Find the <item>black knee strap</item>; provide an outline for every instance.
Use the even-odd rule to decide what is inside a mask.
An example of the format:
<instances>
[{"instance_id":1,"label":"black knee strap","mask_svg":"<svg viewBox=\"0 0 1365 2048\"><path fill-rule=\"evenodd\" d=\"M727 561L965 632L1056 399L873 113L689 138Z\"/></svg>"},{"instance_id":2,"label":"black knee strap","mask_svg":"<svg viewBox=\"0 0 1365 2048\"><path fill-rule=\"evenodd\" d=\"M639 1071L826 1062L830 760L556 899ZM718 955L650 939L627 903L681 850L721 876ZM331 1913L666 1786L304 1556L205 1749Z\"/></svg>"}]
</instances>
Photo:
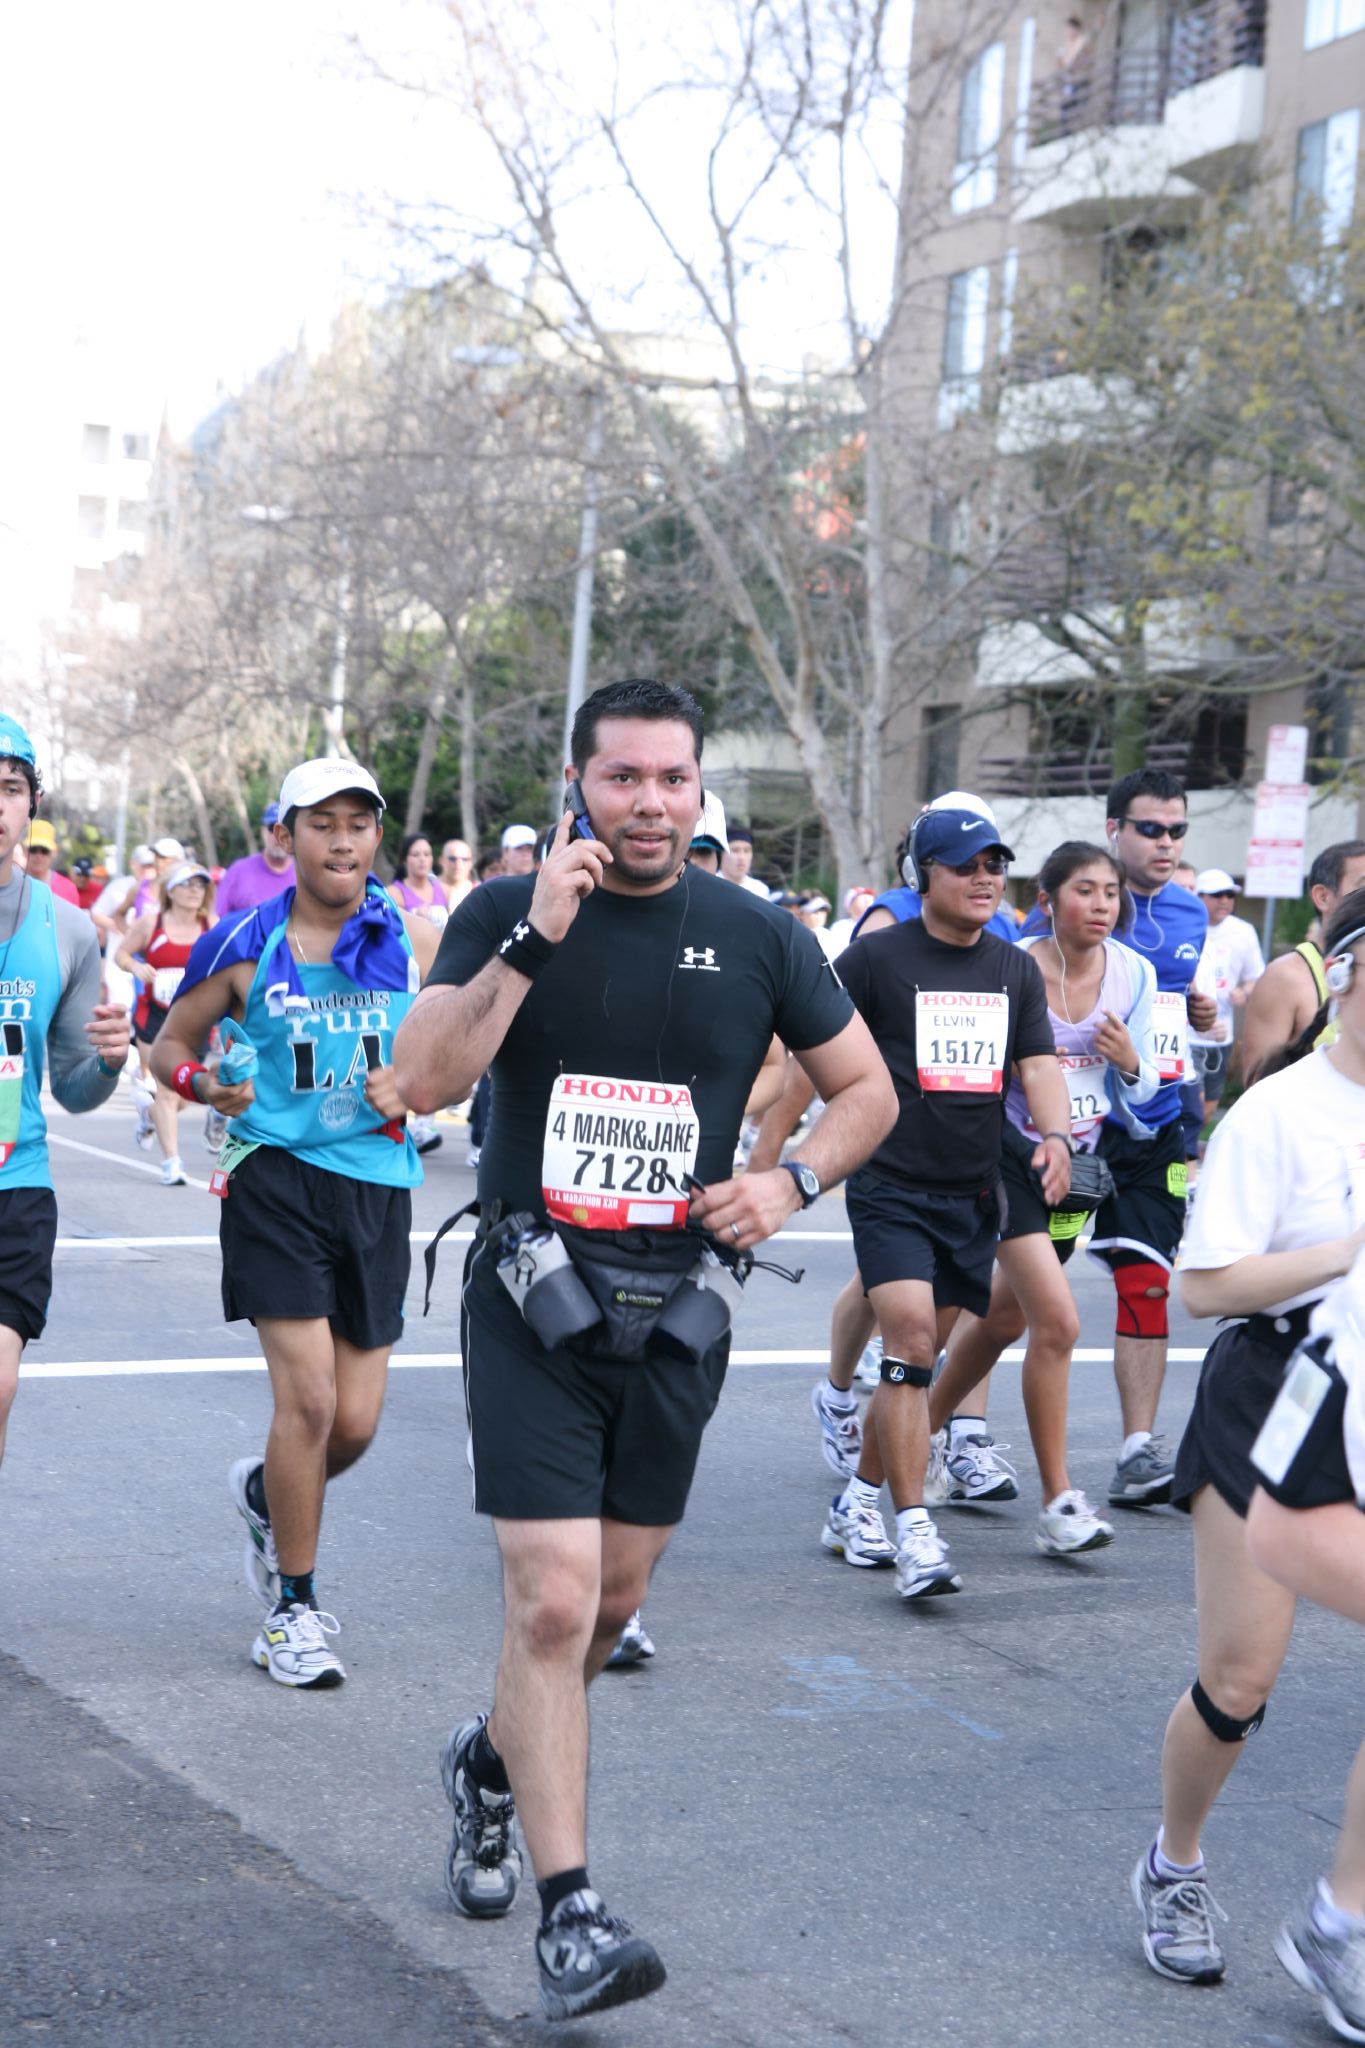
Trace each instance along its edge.
<instances>
[{"instance_id":1,"label":"black knee strap","mask_svg":"<svg viewBox=\"0 0 1365 2048\"><path fill-rule=\"evenodd\" d=\"M1202 1720L1216 1739L1226 1743L1243 1742L1262 1725L1268 1702L1263 1702L1254 1714L1244 1720L1238 1720L1224 1713L1210 1698L1197 1676L1191 1687L1191 1699Z\"/></svg>"},{"instance_id":2,"label":"black knee strap","mask_svg":"<svg viewBox=\"0 0 1365 2048\"><path fill-rule=\"evenodd\" d=\"M916 1366L905 1361L883 1355L881 1366L881 1379L885 1382L927 1389L931 1384L933 1377L932 1366Z\"/></svg>"}]
</instances>

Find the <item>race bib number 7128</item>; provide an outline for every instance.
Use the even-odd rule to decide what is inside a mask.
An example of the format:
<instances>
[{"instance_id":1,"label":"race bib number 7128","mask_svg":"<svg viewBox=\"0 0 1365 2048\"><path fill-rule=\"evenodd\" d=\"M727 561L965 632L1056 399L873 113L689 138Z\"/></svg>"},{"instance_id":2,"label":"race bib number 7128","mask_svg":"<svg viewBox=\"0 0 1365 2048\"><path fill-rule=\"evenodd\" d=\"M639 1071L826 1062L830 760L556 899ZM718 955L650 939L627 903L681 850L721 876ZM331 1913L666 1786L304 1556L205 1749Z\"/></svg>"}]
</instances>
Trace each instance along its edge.
<instances>
[{"instance_id":1,"label":"race bib number 7128","mask_svg":"<svg viewBox=\"0 0 1365 2048\"><path fill-rule=\"evenodd\" d=\"M699 1128L689 1089L684 1085L561 1073L552 1087L546 1122L542 1166L542 1193L550 1218L581 1228L621 1229L638 1226L667 1229L684 1227L689 1203L683 1179L696 1168Z\"/></svg>"}]
</instances>

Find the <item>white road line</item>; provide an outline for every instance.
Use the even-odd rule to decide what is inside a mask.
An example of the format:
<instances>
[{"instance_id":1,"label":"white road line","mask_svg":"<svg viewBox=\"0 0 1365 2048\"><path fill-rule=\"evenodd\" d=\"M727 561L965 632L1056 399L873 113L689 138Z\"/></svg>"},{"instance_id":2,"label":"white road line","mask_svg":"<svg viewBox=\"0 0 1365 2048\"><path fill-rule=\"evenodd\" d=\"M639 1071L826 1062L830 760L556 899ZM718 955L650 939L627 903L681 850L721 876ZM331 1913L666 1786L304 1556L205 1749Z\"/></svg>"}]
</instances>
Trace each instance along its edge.
<instances>
[{"instance_id":1,"label":"white road line","mask_svg":"<svg viewBox=\"0 0 1365 2048\"><path fill-rule=\"evenodd\" d=\"M96 1377L191 1375L225 1372L264 1372L264 1360L248 1355L146 1359L54 1361L27 1356L21 1368L25 1380ZM731 1354L731 1367L792 1366L804 1368L828 1366L828 1350L742 1349ZM393 1369L454 1369L461 1362L454 1352L428 1353L399 1353L390 1360ZM1072 1358L1079 1363L1104 1364L1112 1361L1112 1349L1076 1349ZM1171 1363L1201 1363L1205 1355L1204 1349L1174 1348L1168 1353ZM1002 1362L1018 1363L1024 1355L1019 1349L1004 1352Z\"/></svg>"},{"instance_id":2,"label":"white road line","mask_svg":"<svg viewBox=\"0 0 1365 2048\"><path fill-rule=\"evenodd\" d=\"M47 1134L48 1142L88 1155L108 1160L123 1167L160 1177L160 1166L94 1146L62 1136L49 1129ZM209 1193L208 1182L187 1175L185 1184Z\"/></svg>"},{"instance_id":3,"label":"white road line","mask_svg":"<svg viewBox=\"0 0 1365 2048\"><path fill-rule=\"evenodd\" d=\"M178 1235L57 1237L55 1246L58 1250L185 1248L216 1246L220 1243L216 1233ZM782 1232L777 1238L767 1241L767 1250L789 1242L851 1242L851 1232ZM445 1241L453 1244L473 1242L474 1232L467 1230L455 1230L448 1233ZM415 1230L409 1233L410 1243L426 1244L437 1234L431 1230ZM122 1161L121 1163L140 1166L142 1162ZM145 1171L157 1171L157 1168L141 1167Z\"/></svg>"}]
</instances>

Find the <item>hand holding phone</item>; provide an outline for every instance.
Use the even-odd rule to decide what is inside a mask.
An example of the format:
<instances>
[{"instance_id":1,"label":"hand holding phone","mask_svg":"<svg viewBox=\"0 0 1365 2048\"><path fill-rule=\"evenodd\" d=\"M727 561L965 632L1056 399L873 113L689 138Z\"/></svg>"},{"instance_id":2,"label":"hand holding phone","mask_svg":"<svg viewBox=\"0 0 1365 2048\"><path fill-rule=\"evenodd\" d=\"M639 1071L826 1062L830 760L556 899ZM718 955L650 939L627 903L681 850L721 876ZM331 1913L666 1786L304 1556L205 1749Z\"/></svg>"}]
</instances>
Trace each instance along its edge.
<instances>
[{"instance_id":1,"label":"hand holding phone","mask_svg":"<svg viewBox=\"0 0 1365 2048\"><path fill-rule=\"evenodd\" d=\"M576 776L567 783L565 808L572 813L573 821L571 835L589 841L596 840L596 835L588 811L580 780Z\"/></svg>"}]
</instances>

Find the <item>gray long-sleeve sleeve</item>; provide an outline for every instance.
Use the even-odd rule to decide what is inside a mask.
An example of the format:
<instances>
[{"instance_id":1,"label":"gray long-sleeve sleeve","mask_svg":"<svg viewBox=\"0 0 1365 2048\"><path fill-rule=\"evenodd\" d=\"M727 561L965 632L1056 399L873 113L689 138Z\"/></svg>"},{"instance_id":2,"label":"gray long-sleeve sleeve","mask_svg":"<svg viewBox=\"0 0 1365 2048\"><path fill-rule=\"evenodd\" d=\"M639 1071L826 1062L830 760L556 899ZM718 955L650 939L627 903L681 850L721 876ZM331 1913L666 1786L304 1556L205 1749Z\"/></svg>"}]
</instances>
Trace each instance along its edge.
<instances>
[{"instance_id":1,"label":"gray long-sleeve sleeve","mask_svg":"<svg viewBox=\"0 0 1365 2048\"><path fill-rule=\"evenodd\" d=\"M105 1073L83 1029L100 997L101 957L96 931L87 913L58 897L53 902L62 991L47 1037L48 1070L51 1089L61 1107L74 1114L97 1108L113 1094L119 1076Z\"/></svg>"}]
</instances>

